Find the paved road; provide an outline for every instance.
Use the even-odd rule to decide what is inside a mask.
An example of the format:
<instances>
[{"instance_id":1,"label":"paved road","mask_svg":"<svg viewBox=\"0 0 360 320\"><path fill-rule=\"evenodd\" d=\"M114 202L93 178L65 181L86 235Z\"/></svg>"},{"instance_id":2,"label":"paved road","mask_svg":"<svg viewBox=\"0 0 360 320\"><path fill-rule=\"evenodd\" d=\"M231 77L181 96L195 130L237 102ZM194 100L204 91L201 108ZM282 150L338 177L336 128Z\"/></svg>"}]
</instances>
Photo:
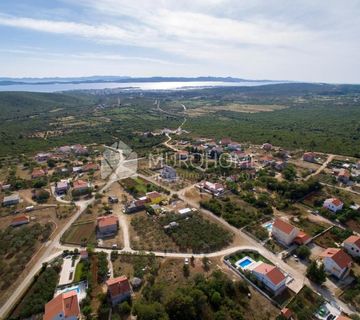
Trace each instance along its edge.
<instances>
[{"instance_id":1,"label":"paved road","mask_svg":"<svg viewBox=\"0 0 360 320\"><path fill-rule=\"evenodd\" d=\"M41 257L37 260L36 264L32 267L25 279L16 288L13 293L7 301L1 306L0 311L0 319L6 318L6 317L16 303L25 292L30 285L34 277L38 272L42 266L44 262L47 262L53 259L55 256L60 254L62 250L62 246L60 244L60 240L63 235L70 227L87 207L95 201L95 197L91 199L76 202L78 209L76 212L69 220L63 228L49 243ZM119 167L111 174L107 183L101 188L99 192L101 193L109 188L111 184L118 180L119 174L118 172L120 168Z\"/></svg>"},{"instance_id":2,"label":"paved road","mask_svg":"<svg viewBox=\"0 0 360 320\"><path fill-rule=\"evenodd\" d=\"M152 253L157 256L178 258L182 258L194 256L199 258L205 255L209 257L223 257L243 249L255 250L275 264L289 275L294 280L287 285L294 291L298 292L304 284L309 286L327 298L333 303L339 306L347 313L353 313L354 311L341 301L335 297L325 288L316 286L307 279L302 272L295 269L287 264L283 260L266 249L259 243L240 230L230 225L223 219L213 214L210 211L201 209L202 213L210 216L215 219L225 227L241 237L247 245L239 246L235 246L215 252L207 254L171 253L165 252L144 252L147 253ZM0 318L5 318L8 313L28 287L35 275L41 267L44 262L52 260L55 256L60 254L63 250L68 249L72 250L77 247L60 245L60 239L63 234L86 208L90 204L96 199L92 199L78 202L79 209L62 230L52 241L42 256L31 270L26 278L14 292L7 302L0 308ZM117 251L122 252L141 253L137 251L131 249L126 217L120 215L121 219L120 222L124 237L124 248ZM170 190L171 194L178 194L179 198L193 207L200 209L199 204L186 196L186 190L192 187L192 185L177 192ZM101 192L109 188L114 182L119 180L118 167L110 177L108 181L100 191ZM158 185L160 185L158 181L150 177L138 175ZM112 249L101 249L99 248L95 251L104 251L110 253ZM163 186L164 189L169 189Z\"/></svg>"}]
</instances>

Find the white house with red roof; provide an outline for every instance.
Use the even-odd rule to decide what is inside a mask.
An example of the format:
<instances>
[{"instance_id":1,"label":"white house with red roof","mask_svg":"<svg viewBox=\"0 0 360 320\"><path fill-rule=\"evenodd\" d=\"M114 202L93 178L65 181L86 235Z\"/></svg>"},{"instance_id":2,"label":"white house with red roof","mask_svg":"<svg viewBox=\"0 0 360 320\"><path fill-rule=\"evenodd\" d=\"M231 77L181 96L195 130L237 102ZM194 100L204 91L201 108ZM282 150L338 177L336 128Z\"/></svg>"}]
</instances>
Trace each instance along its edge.
<instances>
[{"instance_id":1,"label":"white house with red roof","mask_svg":"<svg viewBox=\"0 0 360 320\"><path fill-rule=\"evenodd\" d=\"M342 210L343 206L344 205L342 201L337 198L329 198L325 200L323 204L323 207L335 213L338 211Z\"/></svg>"},{"instance_id":2,"label":"white house with red roof","mask_svg":"<svg viewBox=\"0 0 360 320\"><path fill-rule=\"evenodd\" d=\"M356 257L360 257L360 236L353 235L344 240L343 245L344 248L351 256Z\"/></svg>"},{"instance_id":3,"label":"white house with red roof","mask_svg":"<svg viewBox=\"0 0 360 320\"><path fill-rule=\"evenodd\" d=\"M81 315L80 310L77 294L75 290L73 290L68 292L60 294L54 298L45 305L45 312L43 320L75 320L79 319Z\"/></svg>"},{"instance_id":4,"label":"white house with red roof","mask_svg":"<svg viewBox=\"0 0 360 320\"><path fill-rule=\"evenodd\" d=\"M224 192L224 190L225 190L223 185L219 183L213 183L206 181L199 183L198 186L199 188L204 190L208 192L213 194L213 195L217 196Z\"/></svg>"},{"instance_id":5,"label":"white house with red roof","mask_svg":"<svg viewBox=\"0 0 360 320\"><path fill-rule=\"evenodd\" d=\"M349 182L351 175L350 171L346 169L342 168L343 169L340 169L337 176L337 180L342 183L347 184Z\"/></svg>"},{"instance_id":6,"label":"white house with red roof","mask_svg":"<svg viewBox=\"0 0 360 320\"><path fill-rule=\"evenodd\" d=\"M111 302L112 306L114 306L130 298L131 296L131 288L128 280L126 276L121 276L119 277L107 280L106 283L109 299Z\"/></svg>"},{"instance_id":7,"label":"white house with red roof","mask_svg":"<svg viewBox=\"0 0 360 320\"><path fill-rule=\"evenodd\" d=\"M274 222L272 226L272 235L278 242L287 246L294 242L295 239L298 235L300 231L299 229L287 222L281 219L277 218Z\"/></svg>"},{"instance_id":8,"label":"white house with red roof","mask_svg":"<svg viewBox=\"0 0 360 320\"><path fill-rule=\"evenodd\" d=\"M322 258L325 269L325 271L335 276L340 279L346 277L350 271L352 263L352 259L344 250L337 248L328 248L319 256Z\"/></svg>"},{"instance_id":9,"label":"white house with red roof","mask_svg":"<svg viewBox=\"0 0 360 320\"><path fill-rule=\"evenodd\" d=\"M97 237L99 238L112 236L116 234L119 226L119 220L117 216L112 215L108 215L106 216L102 216L97 218Z\"/></svg>"},{"instance_id":10,"label":"white house with red roof","mask_svg":"<svg viewBox=\"0 0 360 320\"><path fill-rule=\"evenodd\" d=\"M259 280L275 295L280 294L286 287L286 277L278 267L262 262L259 262L253 267L251 271L254 276Z\"/></svg>"}]
</instances>

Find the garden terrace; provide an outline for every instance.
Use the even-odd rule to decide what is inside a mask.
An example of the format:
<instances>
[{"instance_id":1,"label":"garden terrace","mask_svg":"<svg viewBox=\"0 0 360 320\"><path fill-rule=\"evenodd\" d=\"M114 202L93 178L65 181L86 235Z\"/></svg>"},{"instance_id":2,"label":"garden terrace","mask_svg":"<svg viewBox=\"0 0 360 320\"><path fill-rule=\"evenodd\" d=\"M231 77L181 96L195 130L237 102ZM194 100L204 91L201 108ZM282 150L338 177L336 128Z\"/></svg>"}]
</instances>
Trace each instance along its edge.
<instances>
[{"instance_id":1,"label":"garden terrace","mask_svg":"<svg viewBox=\"0 0 360 320\"><path fill-rule=\"evenodd\" d=\"M216 224L203 219L199 214L195 213L187 217L179 217L179 215L172 214L168 214L160 218L160 223L163 227L173 221L178 223L177 227L169 229L167 233L177 245L181 251L197 253L206 253L220 250L231 243L233 236L232 234Z\"/></svg>"},{"instance_id":2,"label":"garden terrace","mask_svg":"<svg viewBox=\"0 0 360 320\"><path fill-rule=\"evenodd\" d=\"M263 218L263 214L253 208L245 208L239 204L233 201L228 198L218 199L213 198L209 200L199 202L202 207L212 212L216 215L223 218L225 220L230 224L238 228L243 227L254 221L258 221Z\"/></svg>"},{"instance_id":3,"label":"garden terrace","mask_svg":"<svg viewBox=\"0 0 360 320\"><path fill-rule=\"evenodd\" d=\"M342 229L336 226L334 226L334 227L315 239L315 243L320 246L324 248L328 248L335 247L342 244L341 243L351 235L353 234L352 231L346 229Z\"/></svg>"},{"instance_id":4,"label":"garden terrace","mask_svg":"<svg viewBox=\"0 0 360 320\"><path fill-rule=\"evenodd\" d=\"M315 314L318 310L324 301L322 297L314 292L308 287L304 286L296 296L289 304L287 307L291 309L295 314L298 320L304 320L313 319Z\"/></svg>"}]
</instances>

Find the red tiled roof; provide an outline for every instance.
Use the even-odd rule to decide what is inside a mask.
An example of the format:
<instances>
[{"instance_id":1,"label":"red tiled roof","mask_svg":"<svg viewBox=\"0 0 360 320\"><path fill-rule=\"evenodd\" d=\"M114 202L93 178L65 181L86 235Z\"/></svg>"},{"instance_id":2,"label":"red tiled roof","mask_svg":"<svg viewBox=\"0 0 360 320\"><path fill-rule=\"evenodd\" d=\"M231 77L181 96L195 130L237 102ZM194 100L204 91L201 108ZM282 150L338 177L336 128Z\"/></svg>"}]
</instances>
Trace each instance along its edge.
<instances>
[{"instance_id":1,"label":"red tiled roof","mask_svg":"<svg viewBox=\"0 0 360 320\"><path fill-rule=\"evenodd\" d=\"M53 320L59 313L63 313L65 317L80 317L80 312L78 300L76 291L74 290L59 295L50 301L45 305L45 312L43 320Z\"/></svg>"},{"instance_id":2,"label":"red tiled roof","mask_svg":"<svg viewBox=\"0 0 360 320\"><path fill-rule=\"evenodd\" d=\"M337 198L329 198L325 200L324 203L325 206L325 203L330 202L334 205L338 207L339 206L343 205L343 202Z\"/></svg>"},{"instance_id":3,"label":"red tiled roof","mask_svg":"<svg viewBox=\"0 0 360 320\"><path fill-rule=\"evenodd\" d=\"M13 217L12 224L16 224L24 222L29 222L29 217L26 215L20 215L18 216L14 218Z\"/></svg>"},{"instance_id":4,"label":"red tiled roof","mask_svg":"<svg viewBox=\"0 0 360 320\"><path fill-rule=\"evenodd\" d=\"M273 229L275 227L276 228L287 234L290 234L295 228L294 226L286 222L285 221L278 218L274 221L273 225Z\"/></svg>"},{"instance_id":5,"label":"red tiled roof","mask_svg":"<svg viewBox=\"0 0 360 320\"><path fill-rule=\"evenodd\" d=\"M95 163L89 163L85 164L82 168L82 170L86 172L87 171L93 170L97 170L98 169L98 165Z\"/></svg>"},{"instance_id":6,"label":"red tiled roof","mask_svg":"<svg viewBox=\"0 0 360 320\"><path fill-rule=\"evenodd\" d=\"M108 227L106 226L114 225L118 223L118 217L117 217L113 215L110 215L106 216L102 216L97 218L97 224L99 228Z\"/></svg>"},{"instance_id":7,"label":"red tiled roof","mask_svg":"<svg viewBox=\"0 0 360 320\"><path fill-rule=\"evenodd\" d=\"M344 239L344 243L349 243L354 244L360 248L360 236L357 236L353 235L349 237L345 240Z\"/></svg>"},{"instance_id":8,"label":"red tiled roof","mask_svg":"<svg viewBox=\"0 0 360 320\"><path fill-rule=\"evenodd\" d=\"M351 318L341 315L337 317L336 320L351 320Z\"/></svg>"},{"instance_id":9,"label":"red tiled roof","mask_svg":"<svg viewBox=\"0 0 360 320\"><path fill-rule=\"evenodd\" d=\"M321 255L322 258L330 258L342 269L346 268L347 266L348 268L352 261L351 257L341 249L335 248L329 248L325 250Z\"/></svg>"},{"instance_id":10,"label":"red tiled roof","mask_svg":"<svg viewBox=\"0 0 360 320\"><path fill-rule=\"evenodd\" d=\"M303 231L300 231L294 240L294 242L295 242L301 245L304 244L305 244L309 241L311 237Z\"/></svg>"},{"instance_id":11,"label":"red tiled roof","mask_svg":"<svg viewBox=\"0 0 360 320\"><path fill-rule=\"evenodd\" d=\"M32 172L31 176L34 178L41 177L47 174L46 173L43 169L34 169Z\"/></svg>"},{"instance_id":12,"label":"red tiled roof","mask_svg":"<svg viewBox=\"0 0 360 320\"><path fill-rule=\"evenodd\" d=\"M111 296L112 297L116 297L116 296L130 292L130 285L128 280L127 277L123 276L121 276L119 277L107 280L106 283L109 292Z\"/></svg>"},{"instance_id":13,"label":"red tiled roof","mask_svg":"<svg viewBox=\"0 0 360 320\"><path fill-rule=\"evenodd\" d=\"M160 193L156 191L154 191L146 193L146 196L150 199L154 199L162 196L161 195Z\"/></svg>"},{"instance_id":14,"label":"red tiled roof","mask_svg":"<svg viewBox=\"0 0 360 320\"><path fill-rule=\"evenodd\" d=\"M74 189L88 187L88 182L87 182L83 180L77 180L73 182L73 187Z\"/></svg>"},{"instance_id":15,"label":"red tiled roof","mask_svg":"<svg viewBox=\"0 0 360 320\"><path fill-rule=\"evenodd\" d=\"M179 150L178 152L177 150L177 155L180 156L188 156L189 154L189 152L185 150Z\"/></svg>"},{"instance_id":16,"label":"red tiled roof","mask_svg":"<svg viewBox=\"0 0 360 320\"><path fill-rule=\"evenodd\" d=\"M288 319L293 315L292 311L288 308L284 308L281 310L281 314L287 319Z\"/></svg>"},{"instance_id":17,"label":"red tiled roof","mask_svg":"<svg viewBox=\"0 0 360 320\"><path fill-rule=\"evenodd\" d=\"M341 177L341 176L349 178L351 175L350 171L346 169L341 169L339 172L338 176Z\"/></svg>"},{"instance_id":18,"label":"red tiled roof","mask_svg":"<svg viewBox=\"0 0 360 320\"><path fill-rule=\"evenodd\" d=\"M276 267L272 265L264 263L261 263L256 267L252 270L258 273L260 273L268 277L271 282L275 285L277 285L282 281L286 278L285 277L283 273Z\"/></svg>"},{"instance_id":19,"label":"red tiled roof","mask_svg":"<svg viewBox=\"0 0 360 320\"><path fill-rule=\"evenodd\" d=\"M307 152L303 154L303 156L308 157L315 157L316 155L316 153L312 152Z\"/></svg>"}]
</instances>

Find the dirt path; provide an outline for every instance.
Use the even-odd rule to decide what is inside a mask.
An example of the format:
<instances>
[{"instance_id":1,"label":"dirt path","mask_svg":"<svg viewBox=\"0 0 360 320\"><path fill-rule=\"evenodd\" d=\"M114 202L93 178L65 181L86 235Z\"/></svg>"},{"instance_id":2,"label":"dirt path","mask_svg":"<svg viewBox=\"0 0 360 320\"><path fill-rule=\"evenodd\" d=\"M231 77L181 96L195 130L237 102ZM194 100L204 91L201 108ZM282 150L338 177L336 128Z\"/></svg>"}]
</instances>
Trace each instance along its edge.
<instances>
[{"instance_id":1,"label":"dirt path","mask_svg":"<svg viewBox=\"0 0 360 320\"><path fill-rule=\"evenodd\" d=\"M320 173L325 169L330 162L334 159L335 155L331 154L330 154L325 162L313 173L307 176L304 180L306 181L310 179L312 177L319 174Z\"/></svg>"}]
</instances>

